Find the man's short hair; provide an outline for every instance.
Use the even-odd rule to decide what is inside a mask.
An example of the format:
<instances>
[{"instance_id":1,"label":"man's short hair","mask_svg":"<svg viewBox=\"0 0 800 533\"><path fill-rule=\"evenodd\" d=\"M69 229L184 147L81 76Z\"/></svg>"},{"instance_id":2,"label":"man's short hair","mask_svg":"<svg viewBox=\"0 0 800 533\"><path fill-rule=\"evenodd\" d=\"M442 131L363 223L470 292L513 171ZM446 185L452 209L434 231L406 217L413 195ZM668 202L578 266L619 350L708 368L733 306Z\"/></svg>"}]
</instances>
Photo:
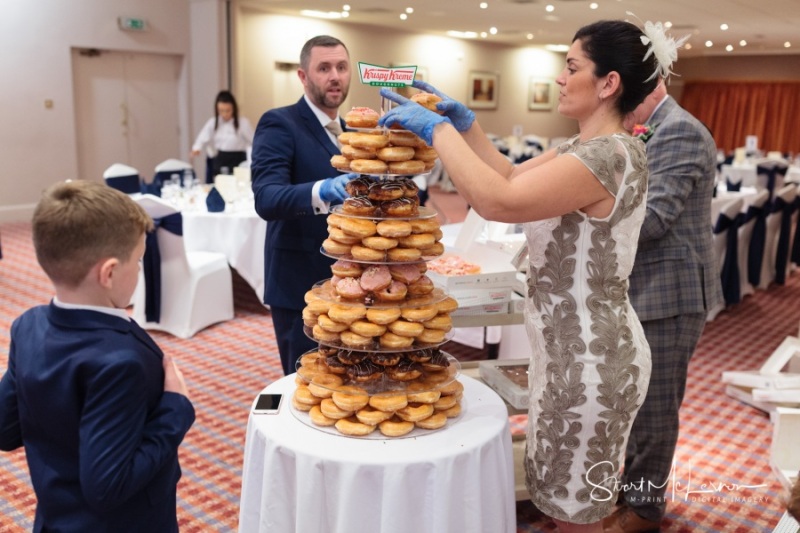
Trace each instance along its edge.
<instances>
[{"instance_id":1,"label":"man's short hair","mask_svg":"<svg viewBox=\"0 0 800 533\"><path fill-rule=\"evenodd\" d=\"M349 55L347 48L343 42L334 37L326 35L319 35L308 40L304 45L301 51L300 58L300 68L307 72L309 65L311 52L314 47L331 47L342 46Z\"/></svg>"}]
</instances>

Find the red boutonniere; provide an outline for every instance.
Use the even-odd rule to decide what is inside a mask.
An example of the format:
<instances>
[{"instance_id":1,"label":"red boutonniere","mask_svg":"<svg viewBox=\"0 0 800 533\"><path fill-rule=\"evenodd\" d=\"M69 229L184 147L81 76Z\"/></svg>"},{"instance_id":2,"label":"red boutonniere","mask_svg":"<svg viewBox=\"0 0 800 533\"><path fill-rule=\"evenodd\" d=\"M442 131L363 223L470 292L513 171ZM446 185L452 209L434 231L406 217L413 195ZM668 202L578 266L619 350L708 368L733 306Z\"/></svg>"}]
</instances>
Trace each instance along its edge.
<instances>
[{"instance_id":1,"label":"red boutonniere","mask_svg":"<svg viewBox=\"0 0 800 533\"><path fill-rule=\"evenodd\" d=\"M641 124L636 124L633 128L631 135L641 140L646 143L653 134L656 127L648 124L643 125Z\"/></svg>"}]
</instances>

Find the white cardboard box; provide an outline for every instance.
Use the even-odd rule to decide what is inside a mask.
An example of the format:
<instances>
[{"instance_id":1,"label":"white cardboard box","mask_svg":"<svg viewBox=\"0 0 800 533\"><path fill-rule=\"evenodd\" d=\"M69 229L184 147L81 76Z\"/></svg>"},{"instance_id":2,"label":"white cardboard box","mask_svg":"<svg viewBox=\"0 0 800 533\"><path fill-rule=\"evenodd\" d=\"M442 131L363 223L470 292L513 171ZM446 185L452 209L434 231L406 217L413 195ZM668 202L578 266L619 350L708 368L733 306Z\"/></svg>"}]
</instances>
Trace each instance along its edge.
<instances>
[{"instance_id":1,"label":"white cardboard box","mask_svg":"<svg viewBox=\"0 0 800 533\"><path fill-rule=\"evenodd\" d=\"M781 373L788 364L791 370L800 358L800 338L787 336L784 340L762 366L759 371L763 374L769 375L774 374Z\"/></svg>"},{"instance_id":2,"label":"white cardboard box","mask_svg":"<svg viewBox=\"0 0 800 533\"><path fill-rule=\"evenodd\" d=\"M774 374L767 374L760 371L750 370L752 371L724 371L722 375L722 382L757 389L800 389L800 374L796 373L781 372Z\"/></svg>"},{"instance_id":3,"label":"white cardboard box","mask_svg":"<svg viewBox=\"0 0 800 533\"><path fill-rule=\"evenodd\" d=\"M773 433L770 451L770 465L784 487L789 490L796 481L800 465L800 449L797 445L797 437L800 433L800 409L778 407L770 413L770 418L773 424Z\"/></svg>"},{"instance_id":4,"label":"white cardboard box","mask_svg":"<svg viewBox=\"0 0 800 533\"><path fill-rule=\"evenodd\" d=\"M501 288L511 290L520 283L517 277L517 272L511 264L511 256L496 249L480 243L473 243L467 249L447 248L442 257L457 256L466 261L479 265L482 269L479 273L460 276L448 276L434 272L429 269L426 273L434 283L449 293L457 291L476 291Z\"/></svg>"},{"instance_id":5,"label":"white cardboard box","mask_svg":"<svg viewBox=\"0 0 800 533\"><path fill-rule=\"evenodd\" d=\"M452 316L475 316L486 315L507 314L509 309L509 302L504 302L502 303L494 303L461 307L461 306L450 315Z\"/></svg>"}]
</instances>

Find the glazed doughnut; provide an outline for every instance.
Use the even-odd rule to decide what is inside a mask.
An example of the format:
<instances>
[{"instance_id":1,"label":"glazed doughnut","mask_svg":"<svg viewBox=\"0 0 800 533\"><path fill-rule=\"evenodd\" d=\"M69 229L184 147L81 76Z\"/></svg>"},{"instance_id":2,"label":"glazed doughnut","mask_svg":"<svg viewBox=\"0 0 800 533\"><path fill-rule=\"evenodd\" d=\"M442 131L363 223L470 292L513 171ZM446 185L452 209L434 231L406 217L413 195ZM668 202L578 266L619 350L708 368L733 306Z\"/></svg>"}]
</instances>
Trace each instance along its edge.
<instances>
[{"instance_id":1,"label":"glazed doughnut","mask_svg":"<svg viewBox=\"0 0 800 533\"><path fill-rule=\"evenodd\" d=\"M381 133L356 132L349 138L349 145L354 147L377 150L388 145L389 141L388 137Z\"/></svg>"},{"instance_id":2,"label":"glazed doughnut","mask_svg":"<svg viewBox=\"0 0 800 533\"><path fill-rule=\"evenodd\" d=\"M423 369L421 365L406 359L402 361L397 365L392 367L387 367L385 371L389 378L399 381L411 381L419 378L422 374Z\"/></svg>"},{"instance_id":3,"label":"glazed doughnut","mask_svg":"<svg viewBox=\"0 0 800 533\"><path fill-rule=\"evenodd\" d=\"M445 250L444 245L440 242L436 242L430 246L419 249L422 255L428 257L437 257L443 254Z\"/></svg>"},{"instance_id":4,"label":"glazed doughnut","mask_svg":"<svg viewBox=\"0 0 800 533\"><path fill-rule=\"evenodd\" d=\"M339 142L341 145L345 145L349 144L351 136L356 132L348 131L343 131L337 138Z\"/></svg>"},{"instance_id":5,"label":"glazed doughnut","mask_svg":"<svg viewBox=\"0 0 800 533\"><path fill-rule=\"evenodd\" d=\"M434 112L440 114L444 114L436 106L437 103L442 101L442 98L435 94L426 92L418 92L411 96L410 100L419 104L426 108Z\"/></svg>"},{"instance_id":6,"label":"glazed doughnut","mask_svg":"<svg viewBox=\"0 0 800 533\"><path fill-rule=\"evenodd\" d=\"M354 107L344 115L344 119L347 126L355 128L373 128L377 126L379 118L379 114L374 110L368 107Z\"/></svg>"},{"instance_id":7,"label":"glazed doughnut","mask_svg":"<svg viewBox=\"0 0 800 533\"><path fill-rule=\"evenodd\" d=\"M325 363L330 373L341 375L346 374L346 365L340 361L337 355L331 355L326 357Z\"/></svg>"},{"instance_id":8,"label":"glazed doughnut","mask_svg":"<svg viewBox=\"0 0 800 533\"><path fill-rule=\"evenodd\" d=\"M408 284L417 281L422 275L417 265L413 264L398 264L389 266L389 272L393 279Z\"/></svg>"},{"instance_id":9,"label":"glazed doughnut","mask_svg":"<svg viewBox=\"0 0 800 533\"><path fill-rule=\"evenodd\" d=\"M346 233L340 228L332 226L328 226L329 237L333 240L341 244L349 245L358 244L361 242L361 237L350 235Z\"/></svg>"},{"instance_id":10,"label":"glazed doughnut","mask_svg":"<svg viewBox=\"0 0 800 533\"><path fill-rule=\"evenodd\" d=\"M390 261L397 262L411 262L418 261L421 257L421 252L415 248L394 248L387 251L387 256Z\"/></svg>"},{"instance_id":11,"label":"glazed doughnut","mask_svg":"<svg viewBox=\"0 0 800 533\"><path fill-rule=\"evenodd\" d=\"M389 286L392 282L392 278L388 268L386 265L370 265L364 269L360 277L360 284L363 289L368 292L372 292L381 290Z\"/></svg>"},{"instance_id":12,"label":"glazed doughnut","mask_svg":"<svg viewBox=\"0 0 800 533\"><path fill-rule=\"evenodd\" d=\"M356 386L343 386L334 392L331 399L340 409L352 412L354 412L362 408L368 404L369 396L365 390Z\"/></svg>"},{"instance_id":13,"label":"glazed doughnut","mask_svg":"<svg viewBox=\"0 0 800 533\"><path fill-rule=\"evenodd\" d=\"M438 312L436 306L432 305L409 308L403 308L401 311L401 315L403 319L413 322L424 322L430 320L436 316Z\"/></svg>"},{"instance_id":14,"label":"glazed doughnut","mask_svg":"<svg viewBox=\"0 0 800 533\"><path fill-rule=\"evenodd\" d=\"M302 378L305 385L312 380L317 374L324 373L323 367L322 367L316 366L302 366L297 369L297 375Z\"/></svg>"},{"instance_id":15,"label":"glazed doughnut","mask_svg":"<svg viewBox=\"0 0 800 533\"><path fill-rule=\"evenodd\" d=\"M309 387L298 387L295 391L294 395L298 403L309 406L309 407L321 404L322 398L316 396L311 393Z\"/></svg>"},{"instance_id":16,"label":"glazed doughnut","mask_svg":"<svg viewBox=\"0 0 800 533\"><path fill-rule=\"evenodd\" d=\"M415 428L415 424L409 421L405 421L395 416L378 424L379 431L384 435L388 437L401 437L411 432Z\"/></svg>"},{"instance_id":17,"label":"glazed doughnut","mask_svg":"<svg viewBox=\"0 0 800 533\"><path fill-rule=\"evenodd\" d=\"M368 193L369 186L372 182L371 178L363 176L349 180L345 186L346 192L351 196L364 196Z\"/></svg>"},{"instance_id":18,"label":"glazed doughnut","mask_svg":"<svg viewBox=\"0 0 800 533\"><path fill-rule=\"evenodd\" d=\"M434 285L432 281L428 276L423 274L417 280L412 283L408 285L408 292L410 296L423 296L431 293L434 289Z\"/></svg>"},{"instance_id":19,"label":"glazed doughnut","mask_svg":"<svg viewBox=\"0 0 800 533\"><path fill-rule=\"evenodd\" d=\"M431 404L417 403L409 403L407 406L395 412L402 419L406 421L413 422L424 419L430 416L434 413L434 409Z\"/></svg>"},{"instance_id":20,"label":"glazed doughnut","mask_svg":"<svg viewBox=\"0 0 800 533\"><path fill-rule=\"evenodd\" d=\"M372 307L368 309L367 308L366 317L372 323L384 325L388 324L400 318L401 314L401 310L397 307L387 308L378 308Z\"/></svg>"},{"instance_id":21,"label":"glazed doughnut","mask_svg":"<svg viewBox=\"0 0 800 533\"><path fill-rule=\"evenodd\" d=\"M433 169L436 165L436 164L435 160L431 161L426 161L424 162L425 166L425 172L427 172Z\"/></svg>"},{"instance_id":22,"label":"glazed doughnut","mask_svg":"<svg viewBox=\"0 0 800 533\"><path fill-rule=\"evenodd\" d=\"M397 335L405 337L416 337L420 335L424 332L424 327L422 324L400 319L388 324L389 331Z\"/></svg>"},{"instance_id":23,"label":"glazed doughnut","mask_svg":"<svg viewBox=\"0 0 800 533\"><path fill-rule=\"evenodd\" d=\"M297 397L294 393L292 396L292 406L297 410L306 412L310 411L313 406L309 405L303 404L297 401Z\"/></svg>"},{"instance_id":24,"label":"glazed doughnut","mask_svg":"<svg viewBox=\"0 0 800 533\"><path fill-rule=\"evenodd\" d=\"M371 200L383 202L400 198L404 196L402 185L392 181L376 181L371 184L367 195Z\"/></svg>"},{"instance_id":25,"label":"glazed doughnut","mask_svg":"<svg viewBox=\"0 0 800 533\"><path fill-rule=\"evenodd\" d=\"M383 174L387 172L388 166L386 163L378 159L353 159L350 163L350 169L355 172L367 174Z\"/></svg>"},{"instance_id":26,"label":"glazed doughnut","mask_svg":"<svg viewBox=\"0 0 800 533\"><path fill-rule=\"evenodd\" d=\"M347 366L356 365L364 360L368 357L367 353L358 351L341 349L342 350L338 350L337 357L340 362Z\"/></svg>"},{"instance_id":27,"label":"glazed doughnut","mask_svg":"<svg viewBox=\"0 0 800 533\"><path fill-rule=\"evenodd\" d=\"M304 293L304 302L309 305L312 301L319 300L320 296L313 291L313 289L310 289Z\"/></svg>"},{"instance_id":28,"label":"glazed doughnut","mask_svg":"<svg viewBox=\"0 0 800 533\"><path fill-rule=\"evenodd\" d=\"M438 221L434 216L429 218L421 218L408 221L412 224L412 233L430 233L441 227Z\"/></svg>"},{"instance_id":29,"label":"glazed doughnut","mask_svg":"<svg viewBox=\"0 0 800 533\"><path fill-rule=\"evenodd\" d=\"M378 337L382 335L386 332L386 326L378 324L375 324L366 320L358 320L350 324L350 330L359 335L366 337Z\"/></svg>"},{"instance_id":30,"label":"glazed doughnut","mask_svg":"<svg viewBox=\"0 0 800 533\"><path fill-rule=\"evenodd\" d=\"M330 418L323 414L319 405L314 405L309 412L309 415L312 423L317 426L326 427L334 426L336 422L336 419Z\"/></svg>"},{"instance_id":31,"label":"glazed doughnut","mask_svg":"<svg viewBox=\"0 0 800 533\"><path fill-rule=\"evenodd\" d=\"M330 162L332 167L338 170L344 170L346 171L350 170L350 159L349 159L343 155L338 154L333 156L332 155Z\"/></svg>"},{"instance_id":32,"label":"glazed doughnut","mask_svg":"<svg viewBox=\"0 0 800 533\"><path fill-rule=\"evenodd\" d=\"M393 416L393 412L386 412L376 409L369 404L355 413L356 418L361 422L372 426L376 426L382 422L389 419Z\"/></svg>"},{"instance_id":33,"label":"glazed doughnut","mask_svg":"<svg viewBox=\"0 0 800 533\"><path fill-rule=\"evenodd\" d=\"M378 208L367 196L358 196L356 197L349 197L345 199L342 205L342 211L347 214L358 216L374 216L376 213Z\"/></svg>"},{"instance_id":34,"label":"glazed doughnut","mask_svg":"<svg viewBox=\"0 0 800 533\"><path fill-rule=\"evenodd\" d=\"M458 393L463 392L464 388L463 384L459 380L454 380L446 385L440 388L440 391L443 396L451 395L455 395Z\"/></svg>"},{"instance_id":35,"label":"glazed doughnut","mask_svg":"<svg viewBox=\"0 0 800 533\"><path fill-rule=\"evenodd\" d=\"M380 337L379 342L382 347L392 349L402 349L410 347L414 343L414 338L397 335L389 331L385 333Z\"/></svg>"},{"instance_id":36,"label":"glazed doughnut","mask_svg":"<svg viewBox=\"0 0 800 533\"><path fill-rule=\"evenodd\" d=\"M388 302L398 302L405 299L408 291L406 284L395 280L392 280L389 286L377 292L376 296L380 300Z\"/></svg>"},{"instance_id":37,"label":"glazed doughnut","mask_svg":"<svg viewBox=\"0 0 800 533\"><path fill-rule=\"evenodd\" d=\"M370 354L369 355L369 359L374 363L378 365L386 367L393 366L397 365L402 359L401 354L396 352L375 352Z\"/></svg>"},{"instance_id":38,"label":"glazed doughnut","mask_svg":"<svg viewBox=\"0 0 800 533\"><path fill-rule=\"evenodd\" d=\"M452 313L458 309L458 302L453 298L448 296L448 297L441 301L436 304L439 313Z\"/></svg>"},{"instance_id":39,"label":"glazed doughnut","mask_svg":"<svg viewBox=\"0 0 800 533\"><path fill-rule=\"evenodd\" d=\"M316 340L323 342L330 343L334 343L339 342L340 338L340 334L335 332L329 332L325 330L318 324L312 327L312 337Z\"/></svg>"},{"instance_id":40,"label":"glazed doughnut","mask_svg":"<svg viewBox=\"0 0 800 533\"><path fill-rule=\"evenodd\" d=\"M436 412L429 417L415 422L415 425L420 428L425 429L431 430L438 429L442 427L446 424L447 418L445 414L440 412L436 414Z\"/></svg>"},{"instance_id":41,"label":"glazed doughnut","mask_svg":"<svg viewBox=\"0 0 800 533\"><path fill-rule=\"evenodd\" d=\"M442 240L443 236L444 236L443 232L441 228L437 228L431 232L434 236L435 239L437 243Z\"/></svg>"},{"instance_id":42,"label":"glazed doughnut","mask_svg":"<svg viewBox=\"0 0 800 533\"><path fill-rule=\"evenodd\" d=\"M330 213L326 220L329 227L334 227L341 228L341 223L349 217L334 213Z\"/></svg>"},{"instance_id":43,"label":"glazed doughnut","mask_svg":"<svg viewBox=\"0 0 800 533\"><path fill-rule=\"evenodd\" d=\"M308 385L308 389L312 395L322 399L331 397L334 390L343 384L342 378L334 374L317 374Z\"/></svg>"},{"instance_id":44,"label":"glazed doughnut","mask_svg":"<svg viewBox=\"0 0 800 533\"><path fill-rule=\"evenodd\" d=\"M394 392L392 393L381 393L372 395L369 400L369 405L374 408L384 412L393 412L408 406L408 399L405 393L399 392Z\"/></svg>"},{"instance_id":45,"label":"glazed doughnut","mask_svg":"<svg viewBox=\"0 0 800 533\"><path fill-rule=\"evenodd\" d=\"M347 277L349 278L343 278L336 283L335 290L337 294L343 298L350 299L358 299L362 298L366 295L366 291L363 290L357 279Z\"/></svg>"},{"instance_id":46,"label":"glazed doughnut","mask_svg":"<svg viewBox=\"0 0 800 533\"><path fill-rule=\"evenodd\" d=\"M377 233L377 227L374 221L365 219L349 217L342 217L337 226L338 227L348 234L362 238L374 235Z\"/></svg>"},{"instance_id":47,"label":"glazed doughnut","mask_svg":"<svg viewBox=\"0 0 800 533\"><path fill-rule=\"evenodd\" d=\"M438 158L438 154L435 149L429 146L424 146L420 147L416 147L415 150L414 159L420 160L424 162L428 162L433 161Z\"/></svg>"},{"instance_id":48,"label":"glazed doughnut","mask_svg":"<svg viewBox=\"0 0 800 533\"><path fill-rule=\"evenodd\" d=\"M425 170L425 163L422 161L414 159L410 159L405 161L393 161L388 164L388 171L390 174L411 175L423 173ZM351 167L352 169L352 162Z\"/></svg>"},{"instance_id":49,"label":"glazed doughnut","mask_svg":"<svg viewBox=\"0 0 800 533\"><path fill-rule=\"evenodd\" d=\"M360 159L376 159L378 156L376 149L366 148L362 148L347 144L341 147L341 155L349 160Z\"/></svg>"},{"instance_id":50,"label":"glazed doughnut","mask_svg":"<svg viewBox=\"0 0 800 533\"><path fill-rule=\"evenodd\" d=\"M367 347L372 345L373 341L372 337L367 337L358 334L352 331L344 331L340 333L340 340L345 346L362 348ZM443 338L443 332L437 331L442 334ZM438 330L429 330L433 332Z\"/></svg>"},{"instance_id":51,"label":"glazed doughnut","mask_svg":"<svg viewBox=\"0 0 800 533\"><path fill-rule=\"evenodd\" d=\"M429 387L422 383L415 382L409 384L406 390L409 402L416 403L434 404L441 397L441 393L437 390L433 390Z\"/></svg>"},{"instance_id":52,"label":"glazed doughnut","mask_svg":"<svg viewBox=\"0 0 800 533\"><path fill-rule=\"evenodd\" d=\"M304 325L308 327L312 327L318 323L318 314L315 313L307 306L302 309L302 317Z\"/></svg>"},{"instance_id":53,"label":"glazed doughnut","mask_svg":"<svg viewBox=\"0 0 800 533\"><path fill-rule=\"evenodd\" d=\"M366 307L362 305L352 305L332 304L328 312L328 316L335 321L349 324L357 320L365 317L367 313Z\"/></svg>"},{"instance_id":54,"label":"glazed doughnut","mask_svg":"<svg viewBox=\"0 0 800 533\"><path fill-rule=\"evenodd\" d=\"M354 365L352 365L347 368L347 375L353 380L360 383L367 383L381 378L383 374L384 369L368 360L366 360Z\"/></svg>"},{"instance_id":55,"label":"glazed doughnut","mask_svg":"<svg viewBox=\"0 0 800 533\"><path fill-rule=\"evenodd\" d=\"M328 253L335 255L342 255L350 253L351 245L345 244L334 240L330 238L323 240L322 246L324 250Z\"/></svg>"},{"instance_id":56,"label":"glazed doughnut","mask_svg":"<svg viewBox=\"0 0 800 533\"><path fill-rule=\"evenodd\" d=\"M378 222L376 228L378 235L391 238L405 237L411 234L412 228L411 224L407 221L403 220L383 220Z\"/></svg>"},{"instance_id":57,"label":"glazed doughnut","mask_svg":"<svg viewBox=\"0 0 800 533\"><path fill-rule=\"evenodd\" d=\"M452 330L452 320L448 314L438 314L431 319L423 322L424 327L427 329L442 330L446 332Z\"/></svg>"},{"instance_id":58,"label":"glazed doughnut","mask_svg":"<svg viewBox=\"0 0 800 533\"><path fill-rule=\"evenodd\" d=\"M364 261L384 261L386 254L386 252L382 250L376 250L365 246L353 245L350 250L352 257L357 260Z\"/></svg>"},{"instance_id":59,"label":"glazed doughnut","mask_svg":"<svg viewBox=\"0 0 800 533\"><path fill-rule=\"evenodd\" d=\"M375 430L375 426L362 423L355 417L350 417L338 420L335 424L336 429L345 435L352 436L365 436Z\"/></svg>"},{"instance_id":60,"label":"glazed doughnut","mask_svg":"<svg viewBox=\"0 0 800 533\"><path fill-rule=\"evenodd\" d=\"M343 260L337 260L331 267L332 273L341 277L356 277L360 276L363 270L360 264Z\"/></svg>"},{"instance_id":61,"label":"glazed doughnut","mask_svg":"<svg viewBox=\"0 0 800 533\"><path fill-rule=\"evenodd\" d=\"M384 251L398 246L398 240L392 238L380 236L377 236L372 236L362 239L361 243L365 246L376 250L380 250Z\"/></svg>"},{"instance_id":62,"label":"glazed doughnut","mask_svg":"<svg viewBox=\"0 0 800 533\"><path fill-rule=\"evenodd\" d=\"M403 197L394 200L384 201L381 204L380 209L382 214L394 217L409 217L418 213L418 203L407 197ZM409 237L400 237L404 239Z\"/></svg>"},{"instance_id":63,"label":"glazed doughnut","mask_svg":"<svg viewBox=\"0 0 800 533\"><path fill-rule=\"evenodd\" d=\"M377 150L377 158L387 162L397 162L410 160L415 156L415 149L410 147L400 146L388 146ZM342 153L346 155L343 149Z\"/></svg>"},{"instance_id":64,"label":"glazed doughnut","mask_svg":"<svg viewBox=\"0 0 800 533\"><path fill-rule=\"evenodd\" d=\"M324 362L324 357L317 351L309 352L301 356L300 360L301 366L316 368L319 370L318 366Z\"/></svg>"},{"instance_id":65,"label":"glazed doughnut","mask_svg":"<svg viewBox=\"0 0 800 533\"><path fill-rule=\"evenodd\" d=\"M446 410L441 411L439 412L443 414L448 418L453 418L458 417L461 413L461 406L457 402L454 406Z\"/></svg>"},{"instance_id":66,"label":"glazed doughnut","mask_svg":"<svg viewBox=\"0 0 800 533\"><path fill-rule=\"evenodd\" d=\"M318 320L317 322L322 329L328 332L336 333L340 333L348 329L348 324L344 323L337 322L333 320L326 314L322 314L318 316Z\"/></svg>"},{"instance_id":67,"label":"glazed doughnut","mask_svg":"<svg viewBox=\"0 0 800 533\"><path fill-rule=\"evenodd\" d=\"M410 236L398 238L398 241L401 246L409 248L424 248L432 245L435 243L435 239L432 233L412 233Z\"/></svg>"},{"instance_id":68,"label":"glazed doughnut","mask_svg":"<svg viewBox=\"0 0 800 533\"><path fill-rule=\"evenodd\" d=\"M438 400L433 404L436 411L445 411L449 409L458 403L458 399L453 395L444 395Z\"/></svg>"},{"instance_id":69,"label":"glazed doughnut","mask_svg":"<svg viewBox=\"0 0 800 533\"><path fill-rule=\"evenodd\" d=\"M399 130L390 130L387 135L390 143L394 146L405 146L414 148L417 147L427 146L423 140L415 134L409 131Z\"/></svg>"},{"instance_id":70,"label":"glazed doughnut","mask_svg":"<svg viewBox=\"0 0 800 533\"><path fill-rule=\"evenodd\" d=\"M415 337L417 341L423 344L438 344L444 342L446 332L442 330L424 328L424 330L420 334ZM342 332L342 337L348 332Z\"/></svg>"},{"instance_id":71,"label":"glazed doughnut","mask_svg":"<svg viewBox=\"0 0 800 533\"><path fill-rule=\"evenodd\" d=\"M332 400L332 398L323 399L319 406L322 414L329 418L337 420L340 419L345 418L352 415L353 411L349 411L341 408L336 404Z\"/></svg>"}]
</instances>

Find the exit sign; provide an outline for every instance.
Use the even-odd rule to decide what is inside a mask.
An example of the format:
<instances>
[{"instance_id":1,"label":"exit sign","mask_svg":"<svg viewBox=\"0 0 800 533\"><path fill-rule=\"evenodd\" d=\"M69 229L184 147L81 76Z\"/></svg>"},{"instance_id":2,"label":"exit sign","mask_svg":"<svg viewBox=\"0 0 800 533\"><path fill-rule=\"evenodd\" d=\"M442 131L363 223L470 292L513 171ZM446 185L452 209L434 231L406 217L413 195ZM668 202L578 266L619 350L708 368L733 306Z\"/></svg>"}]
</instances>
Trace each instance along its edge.
<instances>
[{"instance_id":1,"label":"exit sign","mask_svg":"<svg viewBox=\"0 0 800 533\"><path fill-rule=\"evenodd\" d=\"M123 17L119 17L118 22L120 29L124 30L133 31L147 31L147 21L141 18Z\"/></svg>"}]
</instances>

